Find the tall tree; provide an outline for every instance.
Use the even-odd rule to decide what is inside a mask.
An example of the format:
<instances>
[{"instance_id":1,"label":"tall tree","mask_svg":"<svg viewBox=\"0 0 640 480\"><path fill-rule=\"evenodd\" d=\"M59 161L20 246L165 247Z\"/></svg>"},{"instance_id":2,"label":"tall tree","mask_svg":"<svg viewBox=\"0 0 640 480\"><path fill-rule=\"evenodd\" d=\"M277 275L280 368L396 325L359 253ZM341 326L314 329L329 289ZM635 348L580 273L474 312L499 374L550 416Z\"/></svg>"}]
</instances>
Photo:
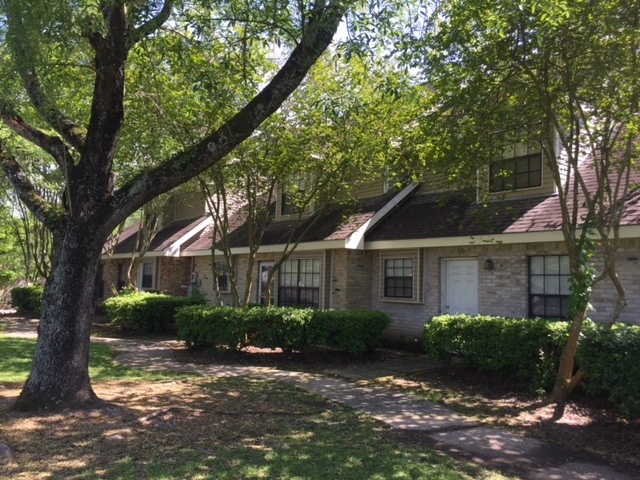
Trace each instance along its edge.
<instances>
[{"instance_id":1,"label":"tall tree","mask_svg":"<svg viewBox=\"0 0 640 480\"><path fill-rule=\"evenodd\" d=\"M619 228L630 193L637 187L631 180L635 168L639 127L640 63L640 9L636 1L618 0L603 2L569 2L562 0L446 0L426 16L423 25L426 34L406 38L405 60L421 70L434 91L434 104L424 117L424 126L432 137L426 152L430 161L456 175L477 169L495 158L496 150L490 139L490 132L518 132L519 140L543 150L556 187L565 247L569 255L571 275L571 329L568 343L562 354L552 400L561 402L583 378L584 371L574 372L574 360L581 329L588 312L592 285L601 280L609 278L619 295L609 325L615 322L626 303L626 293L616 269L616 253L619 243ZM599 273L594 267L595 254L602 258L603 266ZM589 183L586 178L595 176L597 182Z\"/></svg>"},{"instance_id":2,"label":"tall tree","mask_svg":"<svg viewBox=\"0 0 640 480\"><path fill-rule=\"evenodd\" d=\"M7 79L0 89L0 114L12 136L5 135L0 143L0 163L22 201L54 235L52 272L46 282L38 340L32 371L16 403L17 409L78 408L99 404L88 375L89 339L95 283L102 248L110 233L131 214L155 197L185 182L215 164L249 136L292 93L330 42L348 5L340 0L319 0L312 2L222 2L218 4L196 0L133 1L115 0L68 2L60 0L5 0L0 7L3 29L3 78ZM148 125L138 124L136 112L128 110L128 100L145 97L146 92L127 78L159 70L170 72L176 57L189 57L191 51L202 57L201 82L191 91L209 101L209 112L222 111L224 115L204 116L199 119L216 118L213 124L202 123L199 138L184 148L167 147L162 158L141 155L148 165L125 165L120 148L122 138L138 136L140 148L152 141L158 122ZM253 74L260 65L253 63L252 46L277 43L289 49L288 58L247 102L232 105L215 95L218 84L211 65L226 76ZM52 157L65 182L63 206L52 205L39 193L20 160L16 137L34 144ZM119 187L114 189L113 172L121 169L134 171ZM162 42L171 38L171 47Z\"/></svg>"}]
</instances>

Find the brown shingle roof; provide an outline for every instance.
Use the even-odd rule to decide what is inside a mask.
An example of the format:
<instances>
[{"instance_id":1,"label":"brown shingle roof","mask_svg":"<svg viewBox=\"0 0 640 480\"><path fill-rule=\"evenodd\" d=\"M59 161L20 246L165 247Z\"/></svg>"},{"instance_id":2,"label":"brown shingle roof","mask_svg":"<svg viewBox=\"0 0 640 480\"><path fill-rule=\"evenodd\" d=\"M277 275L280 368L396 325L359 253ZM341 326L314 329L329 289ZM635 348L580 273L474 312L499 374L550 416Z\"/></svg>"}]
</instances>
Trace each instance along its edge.
<instances>
[{"instance_id":1,"label":"brown shingle roof","mask_svg":"<svg viewBox=\"0 0 640 480\"><path fill-rule=\"evenodd\" d=\"M290 237L295 241L298 237L302 236L302 242L345 240L381 209L397 192L391 191L383 195L361 199L354 204L333 205L323 212L319 212L310 217L297 220L272 220L267 227L261 245L276 245L286 243ZM231 247L243 247L248 246L247 225L245 224L231 234L230 239ZM272 210L275 214L275 204L271 204ZM305 232L312 222L316 222L309 229Z\"/></svg>"},{"instance_id":2,"label":"brown shingle roof","mask_svg":"<svg viewBox=\"0 0 640 480\"><path fill-rule=\"evenodd\" d=\"M528 197L490 202L485 205L475 201L475 192L470 190L431 194L415 195L402 204L383 221L365 236L365 242L378 241L482 235L502 233L519 218L534 207L545 201L548 197Z\"/></svg>"},{"instance_id":3,"label":"brown shingle roof","mask_svg":"<svg viewBox=\"0 0 640 480\"><path fill-rule=\"evenodd\" d=\"M559 195L551 195L500 200L484 203L475 202L473 190L417 195L409 198L376 227L366 235L366 242L411 239L488 235L506 233L528 233L560 230L562 220ZM640 172L633 171L631 179L632 188L627 197L625 214L621 226L640 225ZM586 184L592 189L597 188L597 178L594 170L584 163L580 169Z\"/></svg>"},{"instance_id":4,"label":"brown shingle roof","mask_svg":"<svg viewBox=\"0 0 640 480\"><path fill-rule=\"evenodd\" d=\"M206 215L193 219L189 219L173 222L166 227L159 231L152 241L148 251L151 252L159 252L164 250L184 236L193 228L206 219ZM116 254L131 253L135 250L136 244L136 234L139 223L128 229L128 235L124 238L124 231L114 252Z\"/></svg>"}]
</instances>

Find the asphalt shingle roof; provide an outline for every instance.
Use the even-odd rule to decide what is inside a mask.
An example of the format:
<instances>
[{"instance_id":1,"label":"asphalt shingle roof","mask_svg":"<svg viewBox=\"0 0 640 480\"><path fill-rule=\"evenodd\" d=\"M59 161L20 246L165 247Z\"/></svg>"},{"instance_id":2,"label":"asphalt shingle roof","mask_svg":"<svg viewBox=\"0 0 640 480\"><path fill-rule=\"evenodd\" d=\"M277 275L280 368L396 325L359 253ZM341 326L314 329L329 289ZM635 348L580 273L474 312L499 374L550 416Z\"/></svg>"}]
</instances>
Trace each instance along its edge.
<instances>
[{"instance_id":1,"label":"asphalt shingle roof","mask_svg":"<svg viewBox=\"0 0 640 480\"><path fill-rule=\"evenodd\" d=\"M160 230L151 243L148 252L155 252L162 251L181 238L193 228L206 219L206 215L193 219L188 219L173 222L166 227ZM131 253L135 250L136 244L136 233L140 224L137 224L127 229L121 236L120 240L114 252L116 254ZM127 235L123 235L126 231Z\"/></svg>"},{"instance_id":2,"label":"asphalt shingle roof","mask_svg":"<svg viewBox=\"0 0 640 480\"><path fill-rule=\"evenodd\" d=\"M364 237L367 242L409 239L483 235L502 233L525 213L548 199L548 197L525 197L514 199L496 201L483 204L475 201L475 191L456 191L420 195L416 195L408 199Z\"/></svg>"},{"instance_id":3,"label":"asphalt shingle roof","mask_svg":"<svg viewBox=\"0 0 640 480\"><path fill-rule=\"evenodd\" d=\"M302 236L302 242L345 240L379 211L398 192L392 191L383 195L361 199L356 204L333 205L323 212L319 212L309 217L298 220L272 220L267 227L261 245L274 245L286 243L291 237L294 241ZM244 224L230 235L231 248L248 246L247 225ZM275 215L275 204L271 204L272 211Z\"/></svg>"}]
</instances>

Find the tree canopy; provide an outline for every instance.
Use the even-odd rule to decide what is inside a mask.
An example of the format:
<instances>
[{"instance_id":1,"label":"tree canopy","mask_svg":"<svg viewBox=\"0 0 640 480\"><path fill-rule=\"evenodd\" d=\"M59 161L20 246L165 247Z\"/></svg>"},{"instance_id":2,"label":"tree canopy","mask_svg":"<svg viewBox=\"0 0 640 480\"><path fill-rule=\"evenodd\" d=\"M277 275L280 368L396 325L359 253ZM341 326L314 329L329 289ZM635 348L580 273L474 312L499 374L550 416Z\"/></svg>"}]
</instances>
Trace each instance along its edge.
<instances>
[{"instance_id":1,"label":"tree canopy","mask_svg":"<svg viewBox=\"0 0 640 480\"><path fill-rule=\"evenodd\" d=\"M53 234L52 270L45 287L39 338L32 373L17 403L18 409L92 405L98 401L90 386L88 374L89 329L93 313L94 284L103 245L114 228L151 199L186 182L216 163L252 134L288 98L331 41L347 8L353 4L339 0L306 2L208 2L196 0L90 0L75 2L59 0L7 0L0 5L2 51L0 98L0 115L5 127L0 138L0 165L22 202ZM38 178L31 175L30 162L34 157L23 154L28 143L40 151L40 156L51 160L50 176L61 178L58 204L42 195ZM282 59L268 58L276 45L282 53Z\"/></svg>"}]
</instances>

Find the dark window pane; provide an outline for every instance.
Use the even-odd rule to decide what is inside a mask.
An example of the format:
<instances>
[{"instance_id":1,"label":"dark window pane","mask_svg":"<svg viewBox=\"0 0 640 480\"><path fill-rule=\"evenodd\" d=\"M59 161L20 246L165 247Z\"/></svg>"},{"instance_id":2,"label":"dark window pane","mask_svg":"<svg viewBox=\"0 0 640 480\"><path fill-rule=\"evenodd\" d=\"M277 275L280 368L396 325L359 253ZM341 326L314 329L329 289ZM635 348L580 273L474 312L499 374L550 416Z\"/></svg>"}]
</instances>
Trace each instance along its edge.
<instances>
[{"instance_id":1,"label":"dark window pane","mask_svg":"<svg viewBox=\"0 0 640 480\"><path fill-rule=\"evenodd\" d=\"M570 277L563 273L568 257L564 255L550 255L546 256L532 256L529 260L529 291L530 317L564 318L568 315L569 307L570 291L568 287Z\"/></svg>"},{"instance_id":2,"label":"dark window pane","mask_svg":"<svg viewBox=\"0 0 640 480\"><path fill-rule=\"evenodd\" d=\"M320 290L320 260L314 259L295 259L286 261L282 266L280 270L278 296L278 304L285 306L293 306L319 308Z\"/></svg>"},{"instance_id":3,"label":"dark window pane","mask_svg":"<svg viewBox=\"0 0 640 480\"><path fill-rule=\"evenodd\" d=\"M386 259L385 262L384 296L392 298L413 298L413 268L414 262L413 258L401 258L399 259Z\"/></svg>"}]
</instances>

